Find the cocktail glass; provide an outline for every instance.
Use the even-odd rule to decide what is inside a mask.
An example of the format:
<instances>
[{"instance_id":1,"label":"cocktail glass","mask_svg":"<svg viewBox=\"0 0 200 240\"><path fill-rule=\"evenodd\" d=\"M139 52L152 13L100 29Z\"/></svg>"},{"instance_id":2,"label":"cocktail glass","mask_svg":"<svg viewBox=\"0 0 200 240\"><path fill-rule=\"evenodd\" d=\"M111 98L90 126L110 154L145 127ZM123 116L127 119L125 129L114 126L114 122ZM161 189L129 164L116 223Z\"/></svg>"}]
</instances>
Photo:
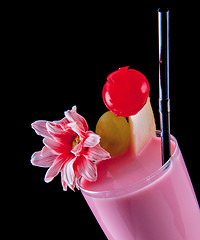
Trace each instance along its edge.
<instances>
[{"instance_id":1,"label":"cocktail glass","mask_svg":"<svg viewBox=\"0 0 200 240\"><path fill-rule=\"evenodd\" d=\"M190 178L187 170L178 144L175 138L172 135L170 142L175 144L175 149L170 158L161 168L147 177L132 185L122 189L100 192L88 191L81 186L81 179L78 183L82 193L89 206L105 234L109 240L195 240L200 240L200 210ZM160 132L157 132L157 137L160 137Z\"/></svg>"}]
</instances>

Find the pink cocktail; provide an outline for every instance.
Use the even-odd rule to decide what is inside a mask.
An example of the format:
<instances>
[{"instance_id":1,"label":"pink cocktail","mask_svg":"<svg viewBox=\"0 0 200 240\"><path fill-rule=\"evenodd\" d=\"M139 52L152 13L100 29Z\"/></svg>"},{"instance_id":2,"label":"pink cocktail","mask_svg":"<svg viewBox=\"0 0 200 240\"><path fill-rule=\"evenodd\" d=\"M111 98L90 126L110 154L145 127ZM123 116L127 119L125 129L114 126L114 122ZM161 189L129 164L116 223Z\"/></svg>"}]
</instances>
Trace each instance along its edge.
<instances>
[{"instance_id":1,"label":"pink cocktail","mask_svg":"<svg viewBox=\"0 0 200 240\"><path fill-rule=\"evenodd\" d=\"M124 155L100 162L98 165L98 180L94 183L82 179L79 183L83 195L102 229L109 240L170 240L199 240L200 236L200 209L183 159L179 148L176 139L171 136L171 147L172 155L168 162L162 166L160 133L157 133L157 137L153 137L139 156L134 158L128 150Z\"/></svg>"}]
</instances>

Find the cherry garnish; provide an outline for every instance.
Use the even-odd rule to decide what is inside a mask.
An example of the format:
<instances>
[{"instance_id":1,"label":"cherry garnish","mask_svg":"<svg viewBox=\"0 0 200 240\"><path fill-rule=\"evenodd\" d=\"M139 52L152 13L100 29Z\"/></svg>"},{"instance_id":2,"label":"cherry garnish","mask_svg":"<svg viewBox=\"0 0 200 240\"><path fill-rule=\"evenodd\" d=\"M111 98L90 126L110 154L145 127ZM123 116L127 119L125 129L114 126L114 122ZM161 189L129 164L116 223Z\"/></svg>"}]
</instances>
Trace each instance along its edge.
<instances>
[{"instance_id":1,"label":"cherry garnish","mask_svg":"<svg viewBox=\"0 0 200 240\"><path fill-rule=\"evenodd\" d=\"M141 110L145 104L148 98L150 90L149 82L146 78L142 73L138 71L133 69L129 69L129 67L122 67L112 73L107 77L107 81L104 86L102 94L104 102L108 109L112 112L117 116L121 116L126 117L137 114Z\"/></svg>"}]
</instances>

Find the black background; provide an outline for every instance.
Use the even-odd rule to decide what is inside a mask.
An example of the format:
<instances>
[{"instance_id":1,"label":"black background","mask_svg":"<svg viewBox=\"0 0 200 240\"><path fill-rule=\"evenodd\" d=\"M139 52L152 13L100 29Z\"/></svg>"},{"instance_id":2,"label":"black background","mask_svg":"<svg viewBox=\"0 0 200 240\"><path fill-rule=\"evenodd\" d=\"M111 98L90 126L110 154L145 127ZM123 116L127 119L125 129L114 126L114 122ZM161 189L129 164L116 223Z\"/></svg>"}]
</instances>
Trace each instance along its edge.
<instances>
[{"instance_id":1,"label":"black background","mask_svg":"<svg viewBox=\"0 0 200 240\"><path fill-rule=\"evenodd\" d=\"M79 191L74 192L70 190L63 192L59 175L51 183L47 184L43 181L46 169L31 166L30 160L32 153L41 149L43 145L41 137L37 136L30 126L35 120L58 120L62 118L65 111L76 105L79 113L85 117L91 130L95 131L95 126L98 119L106 110L101 97L101 92L107 75L122 66L129 66L144 73L150 82L151 90L150 95L156 119L157 129L159 129L158 98L158 57L157 8L144 8L125 5L114 7L103 6L97 4L92 6L80 6L77 2L77 6L61 6L54 9L54 6L25 6L25 10L18 15L14 24L15 34L13 63L15 64L15 75L19 78L14 84L16 97L12 107L17 109L17 117L23 125L23 138L20 142L20 148L23 152L23 157L17 158L19 172L16 198L20 203L17 210L23 220L18 230L20 235L26 235L28 231L31 236L48 236L66 237L71 233L74 239L78 239L79 234L88 239L106 239ZM199 167L199 74L199 19L197 10L189 6L184 7L170 8L170 87L171 109L171 132L177 139L194 186L198 199L200 199L198 165Z\"/></svg>"}]
</instances>

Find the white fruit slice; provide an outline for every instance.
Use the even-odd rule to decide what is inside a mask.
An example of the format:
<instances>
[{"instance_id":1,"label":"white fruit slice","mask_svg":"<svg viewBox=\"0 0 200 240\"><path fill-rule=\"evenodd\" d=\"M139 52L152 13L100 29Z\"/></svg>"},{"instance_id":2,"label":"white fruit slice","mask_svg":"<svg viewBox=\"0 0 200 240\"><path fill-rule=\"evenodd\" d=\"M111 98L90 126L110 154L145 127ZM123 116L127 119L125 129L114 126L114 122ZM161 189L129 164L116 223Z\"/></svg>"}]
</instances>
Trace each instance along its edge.
<instances>
[{"instance_id":1,"label":"white fruit slice","mask_svg":"<svg viewBox=\"0 0 200 240\"><path fill-rule=\"evenodd\" d=\"M134 156L136 156L141 152L152 137L156 135L156 126L153 112L150 101L150 98L148 98L147 102L143 108L135 115L131 116L129 116L130 134L130 147Z\"/></svg>"}]
</instances>

